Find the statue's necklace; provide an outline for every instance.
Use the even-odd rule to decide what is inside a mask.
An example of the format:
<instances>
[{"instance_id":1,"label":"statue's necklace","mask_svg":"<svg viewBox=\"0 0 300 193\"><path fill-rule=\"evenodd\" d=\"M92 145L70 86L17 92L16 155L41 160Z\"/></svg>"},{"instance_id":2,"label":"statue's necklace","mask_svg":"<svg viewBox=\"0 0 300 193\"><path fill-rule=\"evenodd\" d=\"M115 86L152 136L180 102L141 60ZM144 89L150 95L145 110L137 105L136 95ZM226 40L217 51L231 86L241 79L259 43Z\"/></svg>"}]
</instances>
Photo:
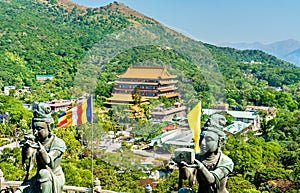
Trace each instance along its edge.
<instances>
[{"instance_id":1,"label":"statue's necklace","mask_svg":"<svg viewBox=\"0 0 300 193\"><path fill-rule=\"evenodd\" d=\"M221 154L219 152L217 155L209 157L206 159L202 161L202 162L207 169L210 170L214 170L217 164Z\"/></svg>"}]
</instances>

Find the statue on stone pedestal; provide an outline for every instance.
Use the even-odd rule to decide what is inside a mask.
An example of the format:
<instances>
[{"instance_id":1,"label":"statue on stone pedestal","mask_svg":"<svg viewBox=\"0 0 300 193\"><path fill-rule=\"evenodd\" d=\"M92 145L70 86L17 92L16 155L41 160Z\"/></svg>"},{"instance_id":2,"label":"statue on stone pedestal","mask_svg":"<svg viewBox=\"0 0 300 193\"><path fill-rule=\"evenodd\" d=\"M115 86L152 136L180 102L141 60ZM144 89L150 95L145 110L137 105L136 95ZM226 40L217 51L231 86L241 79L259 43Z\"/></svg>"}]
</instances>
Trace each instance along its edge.
<instances>
[{"instance_id":1,"label":"statue on stone pedestal","mask_svg":"<svg viewBox=\"0 0 300 193\"><path fill-rule=\"evenodd\" d=\"M16 191L16 193L61 193L65 182L65 178L60 163L62 159L62 154L66 151L66 146L63 140L59 138L52 134L52 130L54 127L54 121L51 115L51 109L49 105L45 103L39 103L36 107L33 118L32 123L33 135L25 135L25 139L20 142L22 149L22 160L27 173L23 183L21 185ZM35 161L36 162L37 168L37 172L32 178L28 180L29 172L32 168Z\"/></svg>"},{"instance_id":2,"label":"statue on stone pedestal","mask_svg":"<svg viewBox=\"0 0 300 193\"><path fill-rule=\"evenodd\" d=\"M195 158L194 163L187 163L183 160L179 165L180 174L179 181L179 193L191 193L195 191L186 188L182 188L182 179L189 179L189 184L192 185L195 177L198 183L198 193L229 193L226 189L226 184L228 175L233 171L233 164L232 160L221 152L221 147L225 142L225 134L223 130L226 124L226 119L223 115L215 114L210 117L201 130L200 139L200 153L196 154Z\"/></svg>"}]
</instances>

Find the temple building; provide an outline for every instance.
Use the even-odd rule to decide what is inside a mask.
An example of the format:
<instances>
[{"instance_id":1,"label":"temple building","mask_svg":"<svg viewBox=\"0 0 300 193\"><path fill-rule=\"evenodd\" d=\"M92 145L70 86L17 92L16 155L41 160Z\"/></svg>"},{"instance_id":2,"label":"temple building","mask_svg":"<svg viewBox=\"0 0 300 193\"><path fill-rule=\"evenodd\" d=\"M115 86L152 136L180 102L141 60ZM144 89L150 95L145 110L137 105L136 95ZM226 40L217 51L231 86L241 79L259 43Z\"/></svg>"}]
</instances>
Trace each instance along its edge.
<instances>
[{"instance_id":1,"label":"temple building","mask_svg":"<svg viewBox=\"0 0 300 193\"><path fill-rule=\"evenodd\" d=\"M186 116L186 108L185 106L181 106L178 102L172 107L168 108L164 109L165 108L159 107L160 106L154 108L152 114L151 113L152 119L153 121L158 122L172 121L173 120L176 118L179 120L180 120Z\"/></svg>"},{"instance_id":2,"label":"temple building","mask_svg":"<svg viewBox=\"0 0 300 193\"><path fill-rule=\"evenodd\" d=\"M75 101L69 100L53 100L49 102L48 101L49 107L50 105L52 111L55 112L63 111L67 111L71 106L74 102Z\"/></svg>"},{"instance_id":3,"label":"temple building","mask_svg":"<svg viewBox=\"0 0 300 193\"><path fill-rule=\"evenodd\" d=\"M176 85L178 81L176 79L177 76L171 74L167 71L166 67L145 67L139 66L139 67L131 65L124 74L120 75L119 78L115 83L116 84L113 90L111 98L108 98L106 103L107 105L120 104L127 104L131 105L135 102L132 96L135 88L139 89L138 90L138 94L142 97L139 98L140 103L145 103L150 99L157 99L162 96L164 96L167 98L176 98L180 95L178 94Z\"/></svg>"}]
</instances>

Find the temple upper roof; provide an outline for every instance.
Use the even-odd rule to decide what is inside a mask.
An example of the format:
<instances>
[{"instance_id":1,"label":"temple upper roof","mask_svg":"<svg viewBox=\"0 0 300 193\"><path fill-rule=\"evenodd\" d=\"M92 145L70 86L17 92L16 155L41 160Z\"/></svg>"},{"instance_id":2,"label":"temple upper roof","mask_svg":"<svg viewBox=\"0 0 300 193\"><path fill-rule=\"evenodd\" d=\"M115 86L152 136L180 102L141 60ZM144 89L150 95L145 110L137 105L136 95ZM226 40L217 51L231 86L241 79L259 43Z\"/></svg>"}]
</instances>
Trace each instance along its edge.
<instances>
[{"instance_id":1,"label":"temple upper roof","mask_svg":"<svg viewBox=\"0 0 300 193\"><path fill-rule=\"evenodd\" d=\"M121 78L131 78L150 79L172 79L177 77L178 76L172 75L167 71L166 67L148 67L138 66L140 67L130 65L130 66L125 73L119 76Z\"/></svg>"}]
</instances>

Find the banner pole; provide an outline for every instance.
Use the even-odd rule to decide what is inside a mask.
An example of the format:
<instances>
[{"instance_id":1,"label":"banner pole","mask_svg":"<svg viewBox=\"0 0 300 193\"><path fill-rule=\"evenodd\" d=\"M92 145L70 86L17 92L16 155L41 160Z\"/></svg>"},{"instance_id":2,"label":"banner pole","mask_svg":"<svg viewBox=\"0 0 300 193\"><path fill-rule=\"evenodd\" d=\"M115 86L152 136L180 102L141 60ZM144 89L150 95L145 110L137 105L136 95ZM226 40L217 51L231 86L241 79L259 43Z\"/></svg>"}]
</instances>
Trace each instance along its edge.
<instances>
[{"instance_id":1,"label":"banner pole","mask_svg":"<svg viewBox=\"0 0 300 193\"><path fill-rule=\"evenodd\" d=\"M92 108L91 113L91 120L92 136L92 144L91 148L92 147L91 151L92 161L92 188L94 193L94 184L93 186L94 180L94 175L93 177L94 173L94 167L93 160L93 156L94 144L93 146L94 138L94 131L93 116L93 95L91 95L91 103L92 107L91 110Z\"/></svg>"}]
</instances>

